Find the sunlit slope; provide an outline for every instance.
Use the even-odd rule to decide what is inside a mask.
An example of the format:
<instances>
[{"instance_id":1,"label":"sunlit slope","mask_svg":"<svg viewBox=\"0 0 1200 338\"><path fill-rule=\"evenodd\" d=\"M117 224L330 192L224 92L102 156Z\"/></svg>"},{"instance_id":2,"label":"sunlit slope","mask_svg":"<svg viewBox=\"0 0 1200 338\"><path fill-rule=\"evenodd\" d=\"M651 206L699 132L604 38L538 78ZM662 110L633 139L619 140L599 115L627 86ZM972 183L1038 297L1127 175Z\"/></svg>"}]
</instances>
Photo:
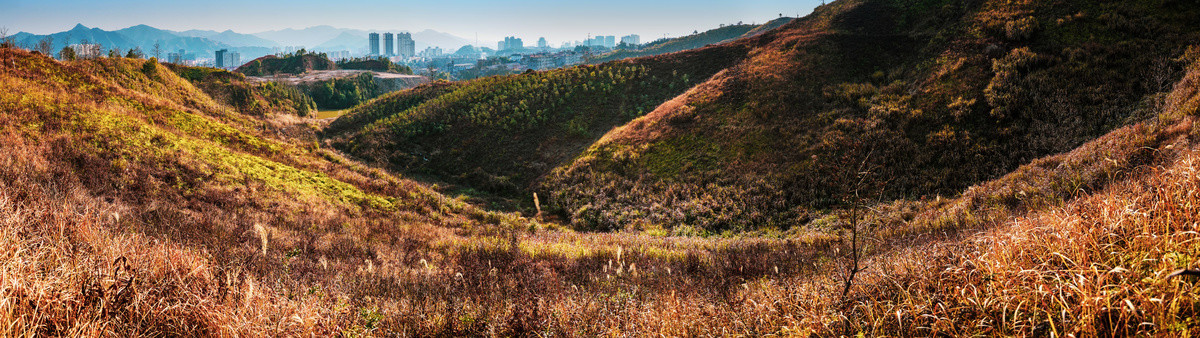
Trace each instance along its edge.
<instances>
[{"instance_id":1,"label":"sunlit slope","mask_svg":"<svg viewBox=\"0 0 1200 338\"><path fill-rule=\"evenodd\" d=\"M0 152L0 213L4 214L6 256L2 310L14 332L75 335L120 332L152 335L214 333L220 325L261 325L284 313L333 311L310 307L321 302L331 309L334 298L307 298L312 305L284 297L288 288L334 286L332 275L353 270L365 259L382 256L376 251L410 239L415 227L428 237L444 227L464 229L489 215L410 182L348 162L336 154L296 139L271 137L275 125L219 103L165 67L148 60L110 58L62 63L24 50L0 49L5 65L0 71ZM249 291L267 304L222 301L230 288ZM253 288L270 280L287 280L286 285ZM285 256L291 268L277 265ZM262 87L249 87L258 98ZM42 305L26 307L25 299Z\"/></svg>"},{"instance_id":2,"label":"sunlit slope","mask_svg":"<svg viewBox=\"0 0 1200 338\"><path fill-rule=\"evenodd\" d=\"M750 57L638 119L607 134L569 165L557 169L536 189L562 215L584 229L668 228L686 225L680 232L786 228L810 222L822 209L839 207L856 191L858 176L845 174L859 168L871 171L875 187L865 194L907 199L955 194L969 186L999 176L1032 159L1070 149L1118 127L1150 116L1183 67L1179 58L1197 36L1195 26L1186 23L1197 16L1195 9L1177 1L1122 2L1102 1L1052 3L992 1L969 4L951 1L843 1L820 7L814 14L752 39Z\"/></svg>"}]
</instances>

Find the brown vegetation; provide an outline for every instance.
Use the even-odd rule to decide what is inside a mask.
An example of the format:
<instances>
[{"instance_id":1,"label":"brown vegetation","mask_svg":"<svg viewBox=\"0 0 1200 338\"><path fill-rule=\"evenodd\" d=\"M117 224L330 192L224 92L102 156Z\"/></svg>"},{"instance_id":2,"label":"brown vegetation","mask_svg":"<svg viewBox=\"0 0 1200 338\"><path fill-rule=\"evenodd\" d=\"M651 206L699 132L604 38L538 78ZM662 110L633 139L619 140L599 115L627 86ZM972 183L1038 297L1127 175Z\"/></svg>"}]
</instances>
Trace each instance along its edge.
<instances>
[{"instance_id":1,"label":"brown vegetation","mask_svg":"<svg viewBox=\"0 0 1200 338\"><path fill-rule=\"evenodd\" d=\"M800 336L1187 336L1196 325L1198 296L1187 276L1167 278L1174 270L1194 267L1198 249L1200 67L1196 47L1179 51L1163 66L1113 91L1124 98L1090 102L1069 94L1039 97L1055 77L1079 75L1055 66L1075 50L1050 58L1038 44L983 57L949 58L926 71L889 75L855 86L855 76L875 78L874 65L925 52L905 39L882 44L855 34L804 25L817 23L848 31L859 17L828 9L793 25L822 29L769 32L747 44L785 41L752 54L744 64L720 72L640 119L618 114L578 138L589 139L623 119L634 121L610 133L575 160L579 163L634 162L586 179L557 181L596 198L583 212L626 232L580 233L559 225L486 210L322 147L312 122L280 111L259 112L210 95L185 69L161 67L146 60L110 58L61 62L30 52L0 47L0 133L0 322L0 335L45 336L147 335L605 336L795 335ZM473 131L531 137L539 127L572 125L534 107L486 109L514 98L485 92L492 83L512 93L530 93L564 73L589 79L625 78L623 71L654 73L649 67L614 70L594 66L556 74L537 73L465 83L435 83L378 99L331 124L328 134L351 135L330 142L384 164L408 157L357 148L353 138L386 145L434 146ZM957 139L958 128L986 128L1006 126L997 132L1046 151L1074 149L1036 159L968 159L1004 174L961 179L962 191L928 197L892 192L919 183L907 174L942 179L959 174L953 153L964 148L911 148L949 156L946 166L906 166L900 150L880 146ZM794 120L755 113L783 111L793 94L855 102L832 115L825 141L797 156L770 146L733 152L748 162L727 162L728 138L750 130L741 125ZM771 168L772 156L794 156L803 166L783 167L842 189L826 193L827 205L863 205L863 216L791 202L806 190L781 189L770 177L747 176L748 168ZM1013 40L1066 39L1043 20L1031 26L1023 18L1047 12L988 3L968 17L986 22L977 33ZM769 218L764 209L807 221L713 237L667 237L709 231L705 222ZM1117 7L1105 21L1121 32L1147 25L1122 13L1142 7ZM833 56L874 48L893 53L857 61L832 61ZM835 2L859 14L896 8L860 6L877 2ZM1123 54L1095 64L1155 65ZM908 14L889 17L923 30L933 24ZM732 181L688 181L704 173L741 175ZM792 82L808 71L830 76L828 83ZM652 211L637 214L602 204L607 199ZM245 86L251 98L271 98L265 87ZM949 110L914 117L912 109L944 106ZM413 137L412 141L379 138L363 130ZM452 116L443 107L470 107L470 116ZM928 86L897 85L891 78L927 81ZM1131 108L1127 115L1103 110L1108 106ZM703 127L714 121L726 123L714 133ZM756 99L731 103L736 92ZM1121 123L1091 125L1091 117ZM850 70L840 76L825 67Z\"/></svg>"}]
</instances>

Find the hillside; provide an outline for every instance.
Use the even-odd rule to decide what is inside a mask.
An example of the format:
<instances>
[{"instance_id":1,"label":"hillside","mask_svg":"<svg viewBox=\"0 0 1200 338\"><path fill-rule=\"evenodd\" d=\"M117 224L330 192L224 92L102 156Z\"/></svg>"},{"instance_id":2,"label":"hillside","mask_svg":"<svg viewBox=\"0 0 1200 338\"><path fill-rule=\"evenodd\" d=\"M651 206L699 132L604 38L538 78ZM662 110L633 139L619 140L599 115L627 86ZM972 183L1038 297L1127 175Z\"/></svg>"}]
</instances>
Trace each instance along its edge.
<instances>
[{"instance_id":1,"label":"hillside","mask_svg":"<svg viewBox=\"0 0 1200 338\"><path fill-rule=\"evenodd\" d=\"M270 82L262 82L248 81L244 75L214 68L192 67L170 64L164 64L168 68L218 102L231 107L245 114L260 117L281 114L307 116L315 112L317 107L313 99L298 89L293 87Z\"/></svg>"},{"instance_id":2,"label":"hillside","mask_svg":"<svg viewBox=\"0 0 1200 338\"><path fill-rule=\"evenodd\" d=\"M892 1L839 1L810 16L758 37L750 57L639 119L612 131L569 164L558 169L536 189L578 228L603 229L655 226L712 231L784 228L809 222L824 209L847 205L847 196L867 194L887 199L917 198L956 194L969 186L999 176L1032 159L1070 149L1108 131L1146 117L1179 72L1177 58L1198 34L1186 21L1197 14L1173 2L1014 4L987 2L968 7L928 2L923 9ZM870 170L872 187L862 192L859 178L846 173L851 166ZM669 205L649 204L646 200L668 200Z\"/></svg>"},{"instance_id":3,"label":"hillside","mask_svg":"<svg viewBox=\"0 0 1200 338\"><path fill-rule=\"evenodd\" d=\"M638 235L585 235L562 230L514 215L488 212L381 170L362 166L311 141L315 127L303 119L290 121L310 134L281 132L280 120L244 113L209 96L190 82L238 84L236 73L183 67L173 72L149 60L114 58L60 62L26 51L0 47L0 84L13 90L0 93L0 247L6 263L0 273L7 286L0 289L0 334L30 336L147 335L151 336L310 335L523 335L534 332L580 335L609 333L613 324L595 320L650 324L644 317L670 308L656 305L649 312L625 305L646 296L677 295L688 300L688 307L708 307L725 301L739 289L734 281L759 278L770 273L796 275L811 271L797 263L815 254L783 240L681 239L669 242ZM631 334L684 332L674 325L622 330ZM746 267L766 261L777 262L773 270ZM253 97L268 97L260 86L247 86ZM614 295L605 303L592 303L592 295ZM728 319L724 316L699 328L706 331Z\"/></svg>"},{"instance_id":4,"label":"hillside","mask_svg":"<svg viewBox=\"0 0 1200 338\"><path fill-rule=\"evenodd\" d=\"M706 48L696 53L539 72L472 80L453 87L433 85L452 90L446 91L420 87L412 90L421 94L395 93L351 109L342 117L334 124L336 133L330 134L334 146L357 157L415 173L432 174L450 181L466 183L478 190L509 195L521 192L543 173L573 157L606 132L650 111L661 102L682 93L694 84L733 64L746 51L741 45ZM413 96L421 97L437 92L438 96L417 102L406 99ZM414 104L393 104L398 101Z\"/></svg>"},{"instance_id":5,"label":"hillside","mask_svg":"<svg viewBox=\"0 0 1200 338\"><path fill-rule=\"evenodd\" d=\"M280 132L278 124L238 110L213 98L161 65L145 60L107 58L61 63L37 54L11 49L0 49L6 62L0 74L0 83L11 90L0 93L0 164L0 226L7 264L0 272L9 286L0 291L6 334L87 335L117 332L146 335L213 334L251 329L259 333L278 319L297 313L325 316L337 311L340 291L373 292L362 288L346 288L331 276L355 273L364 259L384 258L376 249L419 240L416 234L432 235L507 216L485 213L394 176L346 161L335 153L315 147L312 136L296 138ZM275 332L331 332L304 325L274 328ZM237 86L255 97L270 97L268 86ZM218 71L192 79L215 84L213 79L237 75ZM324 291L298 298L288 290L315 290ZM198 69L180 68L182 74L192 74Z\"/></svg>"},{"instance_id":6,"label":"hillside","mask_svg":"<svg viewBox=\"0 0 1200 338\"><path fill-rule=\"evenodd\" d=\"M289 87L249 81L240 73L117 57L66 61L0 45L0 193L0 333L5 336L921 336L1191 336L1200 307L1194 267L1200 250L1200 59L1196 22L1200 10L1186 1L1061 1L841 0L769 32L719 45L645 58L460 82L438 81L375 98L331 122L301 117L312 103ZM510 201L527 214L497 212L505 203L473 204L482 189ZM447 196L444 181L464 185L462 196Z\"/></svg>"},{"instance_id":7,"label":"hillside","mask_svg":"<svg viewBox=\"0 0 1200 338\"><path fill-rule=\"evenodd\" d=\"M781 26L793 20L795 18L779 18L760 25L746 24L729 25L699 33L681 37L652 41L637 49L620 49L588 59L588 63L596 64L629 58L651 56L699 48L709 45L722 43L736 39L754 36Z\"/></svg>"},{"instance_id":8,"label":"hillside","mask_svg":"<svg viewBox=\"0 0 1200 338\"><path fill-rule=\"evenodd\" d=\"M332 70L337 69L337 65L322 54L310 53L306 53L302 51L299 52L280 56L272 55L263 56L246 63L238 67L235 71L236 72L250 76L268 76L276 74L301 74L309 71L318 70Z\"/></svg>"},{"instance_id":9,"label":"hillside","mask_svg":"<svg viewBox=\"0 0 1200 338\"><path fill-rule=\"evenodd\" d=\"M346 117L362 111L381 118L359 129L339 128L332 145L360 158L515 198L531 213L530 195L537 192L546 209L581 230L665 229L682 235L792 228L818 219L829 210L846 206L849 197L864 189L846 167L861 167L873 173L869 194L886 200L953 195L970 186L999 176L1032 159L1068 150L1107 132L1146 117L1180 72L1179 54L1199 36L1188 20L1198 13L1176 1L1021 4L986 2L970 5L947 1L842 1L818 8L814 14L753 37L696 50L585 67L466 82L486 87L491 94L447 95L403 110L366 103ZM592 71L616 68L638 63L638 72L688 74L687 89L659 85L625 94L593 90ZM584 105L562 107L544 99L582 90L583 99L564 100ZM589 75L573 85L538 85L574 74ZM679 65L705 62L709 65L681 71ZM606 106L633 97L634 105Z\"/></svg>"},{"instance_id":10,"label":"hillside","mask_svg":"<svg viewBox=\"0 0 1200 338\"><path fill-rule=\"evenodd\" d=\"M740 238L663 237L645 233L578 233L507 214L488 213L383 171L362 166L302 137L279 136L271 123L211 99L185 79L145 60L105 59L61 63L27 52L1 48L0 84L13 90L0 92L0 250L5 255L0 310L5 335L303 335L518 336L534 334L572 336L816 335L913 336L963 335L1154 336L1187 334L1200 295L1183 280L1163 278L1196 256L1196 172L1200 84L1195 47L1180 55L1188 75L1169 84L1144 119L1116 129L1069 152L1040 158L949 198L874 203L863 223L865 269L844 298L839 296L848 247L843 233L849 214L830 214L808 230ZM402 111L459 91L471 84L438 82L378 99L377 105ZM362 127L348 118L334 123L329 129ZM211 72L211 78L231 76L228 72Z\"/></svg>"}]
</instances>

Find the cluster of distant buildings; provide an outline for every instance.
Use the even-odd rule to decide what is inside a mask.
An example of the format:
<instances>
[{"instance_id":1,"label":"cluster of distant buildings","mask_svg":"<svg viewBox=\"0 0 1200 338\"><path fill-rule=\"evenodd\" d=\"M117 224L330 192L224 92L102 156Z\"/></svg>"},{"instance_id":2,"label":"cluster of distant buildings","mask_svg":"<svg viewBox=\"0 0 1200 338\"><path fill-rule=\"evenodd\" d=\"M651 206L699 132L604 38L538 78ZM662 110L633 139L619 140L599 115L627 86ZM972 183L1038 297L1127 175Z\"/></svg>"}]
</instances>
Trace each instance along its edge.
<instances>
[{"instance_id":1,"label":"cluster of distant buildings","mask_svg":"<svg viewBox=\"0 0 1200 338\"><path fill-rule=\"evenodd\" d=\"M291 54L301 50L305 50L305 46L286 46L282 47L273 47L272 50L275 55Z\"/></svg>"},{"instance_id":2,"label":"cluster of distant buildings","mask_svg":"<svg viewBox=\"0 0 1200 338\"><path fill-rule=\"evenodd\" d=\"M197 61L194 53L188 53L183 49L179 49L166 54L165 62L174 64L196 66L210 66L213 64L207 62L203 63ZM78 58L96 58L104 56L104 50L100 44L80 43L66 46L71 49ZM240 55L236 52L229 52L226 50L217 51L217 57L216 59L218 68L230 68L235 67L240 64Z\"/></svg>"},{"instance_id":3,"label":"cluster of distant buildings","mask_svg":"<svg viewBox=\"0 0 1200 338\"><path fill-rule=\"evenodd\" d=\"M589 37L585 40L564 43L558 48L551 47L544 37L537 39L536 46L526 46L521 38L510 36L498 42L495 50L473 46L465 46L456 51L445 51L439 47L428 47L418 52L411 33L371 32L368 36L366 57L383 57L407 65L419 73L449 73L454 74L474 70L478 73L518 72L527 69L541 70L565 67L582 63L587 55L602 53L622 45L632 47L641 45L640 36L634 34L623 36L618 40L615 35ZM213 67L225 69L233 69L242 64L241 55L236 51L224 49L216 51L213 60L197 61L195 56L182 50L168 53L166 61L170 63ZM80 57L100 56L101 51L100 45L77 44L71 46ZM329 59L336 61L363 56L363 49L356 53L346 50L324 52ZM277 55L291 54L305 49L304 46L273 47L273 52Z\"/></svg>"},{"instance_id":4,"label":"cluster of distant buildings","mask_svg":"<svg viewBox=\"0 0 1200 338\"><path fill-rule=\"evenodd\" d=\"M439 47L428 47L418 52L411 33L372 32L368 34L367 48L356 53L346 50L323 52L330 60L339 61L363 56L372 57L383 57L408 66L418 73L444 73L457 74L473 70L474 74L487 73L519 72L528 69L541 70L565 67L582 63L588 55L600 54L617 47L636 47L641 44L640 36L633 34L619 37L611 35L589 36L585 41L564 42L560 48L551 47L544 37L537 39L536 46L526 46L521 38L510 36L498 42L495 50L467 45L456 51L446 51ZM181 64L208 66L225 69L233 69L242 64L241 55L236 51L224 49L215 52L213 60L200 63L191 55L182 50L168 54L167 62ZM100 55L99 45L72 45L78 55ZM304 46L272 47L275 55L284 55L306 50Z\"/></svg>"},{"instance_id":5,"label":"cluster of distant buildings","mask_svg":"<svg viewBox=\"0 0 1200 338\"><path fill-rule=\"evenodd\" d=\"M371 32L367 38L367 45L365 49L350 50L322 51L330 60L338 61L362 57L382 57L406 65L418 73L435 74L450 73L452 77L461 72L475 70L465 75L493 72L554 69L583 63L587 57L605 53L614 48L635 48L641 45L640 35L633 34L620 37L609 35L588 36L584 41L564 42L559 48L552 47L544 37L538 38L534 46L527 46L521 38L509 36L498 42L495 49L468 45L453 51L432 46L418 52L411 33ZM211 59L196 56L180 49L166 54L165 62L182 65L215 67L225 69L234 69L242 64L241 54L237 50L227 49L216 50ZM100 44L81 43L69 45L78 57L85 58L102 57L105 51ZM304 46L272 47L275 55L286 55L306 50Z\"/></svg>"},{"instance_id":6,"label":"cluster of distant buildings","mask_svg":"<svg viewBox=\"0 0 1200 338\"><path fill-rule=\"evenodd\" d=\"M381 36L377 33L370 33L368 38L369 42L370 55L386 57L398 56L402 58L408 58L416 56L415 47L415 42L411 37L411 33L401 33L393 35L392 33L384 33L382 36L383 48L381 49L380 41Z\"/></svg>"},{"instance_id":7,"label":"cluster of distant buildings","mask_svg":"<svg viewBox=\"0 0 1200 338\"><path fill-rule=\"evenodd\" d=\"M448 73L461 78L466 78L523 71L527 69L541 70L558 68L581 64L588 55L600 54L619 47L636 47L641 45L641 37L635 34L623 36L618 40L616 36L589 36L585 41L566 42L557 48L551 47L544 37L538 38L535 46L527 46L522 38L509 36L498 42L495 50L473 46L465 46L456 51L445 51L437 47L429 47L418 53L409 54L410 50L403 44L410 43L411 37L406 34L397 38L397 44L402 45L392 54L388 54L390 46L387 42L389 34L383 34L383 49L376 49L379 44L378 33L370 33L369 44L372 55L385 56L394 55L396 61L406 64L416 72L431 75L437 73Z\"/></svg>"},{"instance_id":8,"label":"cluster of distant buildings","mask_svg":"<svg viewBox=\"0 0 1200 338\"><path fill-rule=\"evenodd\" d=\"M616 36L601 36L589 37L582 41L577 41L573 44L568 42L562 45L561 49L566 49L578 46L594 47L615 48L619 45ZM511 37L505 37L503 41L498 42L497 51L523 50L527 48L520 38L509 36ZM627 46L634 47L641 45L640 35L632 34L620 37L619 42ZM543 37L537 41L537 49L544 51L550 48L546 39Z\"/></svg>"},{"instance_id":9,"label":"cluster of distant buildings","mask_svg":"<svg viewBox=\"0 0 1200 338\"><path fill-rule=\"evenodd\" d=\"M579 45L591 47L597 47L614 48L618 46L616 36L602 36L590 37L581 43L577 42L576 45ZM631 34L632 35L627 35L620 38L620 43L629 46L637 46L641 44L639 35Z\"/></svg>"}]
</instances>

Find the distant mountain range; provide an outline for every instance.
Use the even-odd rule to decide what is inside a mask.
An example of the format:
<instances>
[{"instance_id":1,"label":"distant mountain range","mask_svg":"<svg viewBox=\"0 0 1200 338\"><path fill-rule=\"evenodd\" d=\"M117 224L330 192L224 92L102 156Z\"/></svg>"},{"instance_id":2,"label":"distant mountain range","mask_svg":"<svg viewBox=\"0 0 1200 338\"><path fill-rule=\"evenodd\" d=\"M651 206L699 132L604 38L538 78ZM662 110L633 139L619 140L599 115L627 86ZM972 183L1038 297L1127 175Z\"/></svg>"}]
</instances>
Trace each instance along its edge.
<instances>
[{"instance_id":1,"label":"distant mountain range","mask_svg":"<svg viewBox=\"0 0 1200 338\"><path fill-rule=\"evenodd\" d=\"M244 61L271 54L276 43L249 35L239 34L228 31L224 33L217 33L207 37L201 37L160 29L145 25L139 25L113 31L107 31L97 28L89 28L81 24L78 24L70 30L46 35L40 35L23 32L14 35L13 39L18 45L32 47L49 36L52 42L52 49L56 51L70 44L86 43L99 44L105 49L117 48L124 50L138 48L151 57L156 43L161 51L159 57L165 58L167 53L174 52L181 49L190 54L194 54L198 58L211 58L215 50L228 49L239 52ZM263 45L256 45L245 43L257 38Z\"/></svg>"},{"instance_id":2,"label":"distant mountain range","mask_svg":"<svg viewBox=\"0 0 1200 338\"><path fill-rule=\"evenodd\" d=\"M223 32L219 32L210 30L187 30L189 31L177 32L176 34L184 36L197 37L204 38L237 47L251 46L268 47L277 47L281 46L278 42L262 38L254 35L237 33L231 30L227 30Z\"/></svg>"},{"instance_id":3,"label":"distant mountain range","mask_svg":"<svg viewBox=\"0 0 1200 338\"><path fill-rule=\"evenodd\" d=\"M247 61L273 53L273 47L290 46L305 46L313 50L324 51L348 50L355 53L366 52L369 31L339 28L324 25L300 29L287 29L248 34L237 33L230 30L223 31L205 30L170 31L146 25L138 25L113 31L87 27L82 24L78 24L70 30L44 35L21 32L11 36L18 45L32 48L48 37L52 40L52 49L56 51L68 45L86 42L102 45L104 49L118 48L124 50L138 48L150 56L157 42L161 51L160 57L165 58L167 53L182 49L198 58L210 58L216 50L225 49L240 52L243 61ZM454 50L473 41L446 33L429 30L412 33L418 50L431 46L441 47L445 50ZM395 34L403 31L394 29Z\"/></svg>"},{"instance_id":4,"label":"distant mountain range","mask_svg":"<svg viewBox=\"0 0 1200 338\"><path fill-rule=\"evenodd\" d=\"M360 52L367 48L368 34L372 32L384 33L389 32L394 33L409 32L404 30L365 30L336 28L331 26L323 25L300 29L288 29L260 32L253 35L281 43L285 45L303 46L320 51L348 50L354 52ZM465 45L475 44L474 41L442 32L427 30L412 32L416 50L422 50L428 47L440 47L444 50L455 50ZM496 42L480 42L486 45L494 45Z\"/></svg>"}]
</instances>

